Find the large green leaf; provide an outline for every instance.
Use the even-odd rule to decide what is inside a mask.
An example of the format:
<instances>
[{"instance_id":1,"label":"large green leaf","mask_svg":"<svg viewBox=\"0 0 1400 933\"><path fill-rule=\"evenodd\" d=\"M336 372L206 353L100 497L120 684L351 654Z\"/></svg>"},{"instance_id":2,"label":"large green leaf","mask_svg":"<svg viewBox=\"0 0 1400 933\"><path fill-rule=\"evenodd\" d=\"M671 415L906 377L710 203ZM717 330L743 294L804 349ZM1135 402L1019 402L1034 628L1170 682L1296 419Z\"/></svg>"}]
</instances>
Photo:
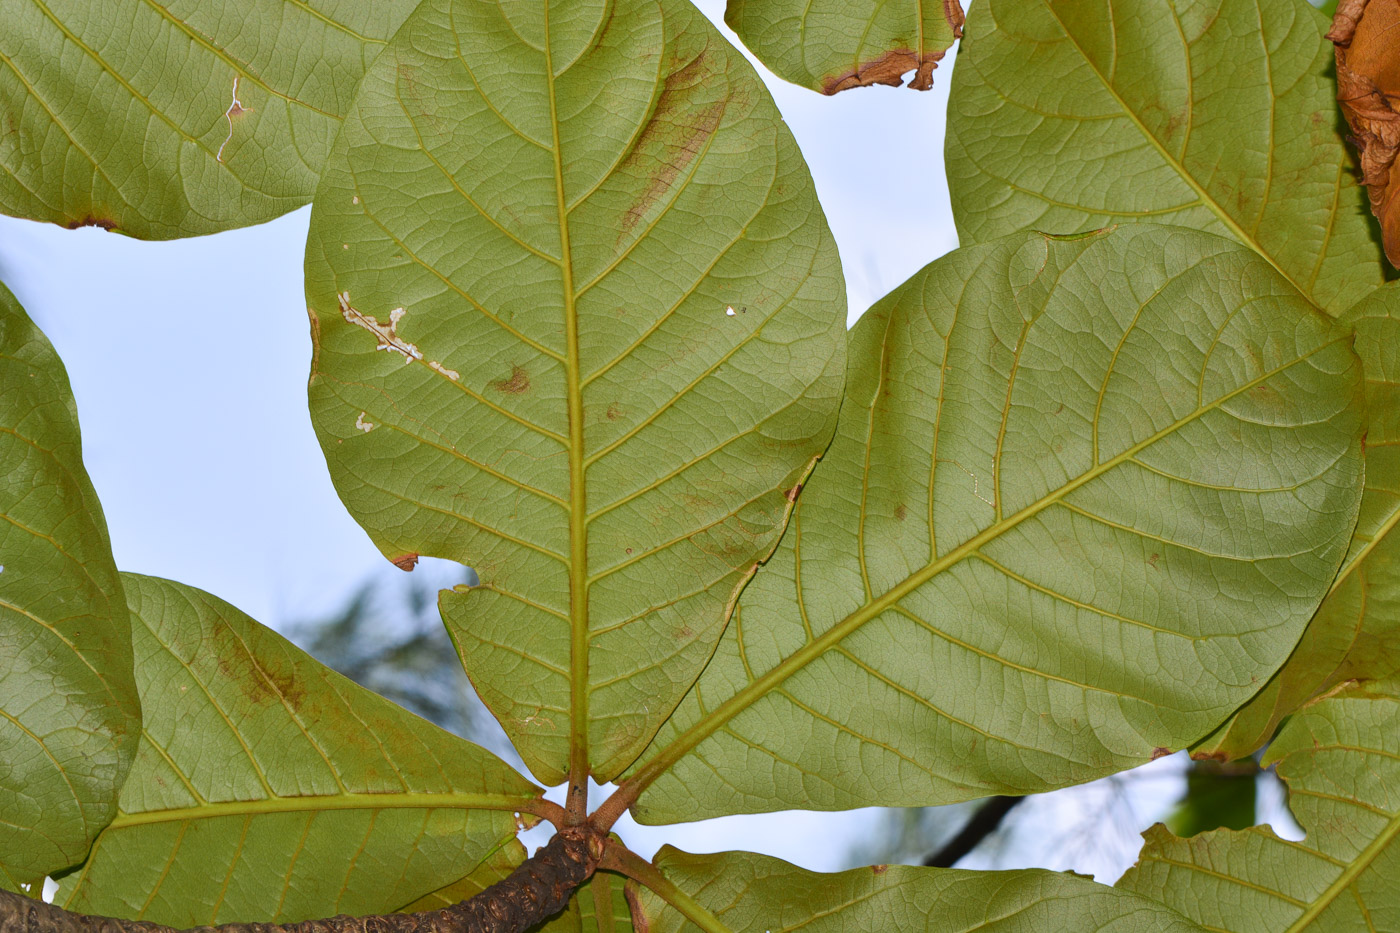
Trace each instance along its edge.
<instances>
[{"instance_id":1,"label":"large green leaf","mask_svg":"<svg viewBox=\"0 0 1400 933\"><path fill-rule=\"evenodd\" d=\"M1317 694L1345 680L1377 678L1400 669L1400 537L1390 538L1400 518L1400 285L1390 285L1373 293L1342 318L1343 326L1355 329L1355 349L1363 362L1368 408L1365 487L1358 524L1346 559L1325 600L1287 663L1262 691L1192 753L1229 760L1249 755L1269 741L1285 717Z\"/></svg>"},{"instance_id":2,"label":"large green leaf","mask_svg":"<svg viewBox=\"0 0 1400 933\"><path fill-rule=\"evenodd\" d=\"M120 798L120 812L99 837L81 870L61 880L56 903L79 912L149 920L182 928L233 921L275 921L390 911L466 875L508 843L518 827L516 813L532 808L539 792L505 763L345 679L222 601L192 588L159 579L124 574L132 609L136 673L146 716L137 758Z\"/></svg>"},{"instance_id":3,"label":"large green leaf","mask_svg":"<svg viewBox=\"0 0 1400 933\"><path fill-rule=\"evenodd\" d=\"M1361 373L1347 333L1311 308L1261 257L1227 240L1184 229L1134 224L1068 241L1031 233L959 250L931 265L872 308L851 332L849 380L836 440L803 493L782 546L746 591L714 659L632 774L640 820L663 823L744 811L942 804L991 794L1039 792L1123 770L1194 742L1259 689L1286 657L1323 596L1345 552L1360 498Z\"/></svg>"},{"instance_id":4,"label":"large green leaf","mask_svg":"<svg viewBox=\"0 0 1400 933\"><path fill-rule=\"evenodd\" d=\"M880 84L900 87L905 73L914 72L908 86L921 91L932 88L934 68L962 32L963 12L957 0L733 0L728 1L724 20L764 64L783 79L829 95L853 88Z\"/></svg>"},{"instance_id":5,"label":"large green leaf","mask_svg":"<svg viewBox=\"0 0 1400 933\"><path fill-rule=\"evenodd\" d=\"M923 931L930 933L1170 933L1199 933L1200 928L1160 904L1100 885L1084 877L1037 870L986 872L881 865L833 874L812 873L773 858L743 852L691 855L666 846L657 856L656 866L681 893L674 906L652 891L642 894L641 905L650 922L650 933L690 933L694 931L803 931L807 933L841 933L876 930Z\"/></svg>"},{"instance_id":6,"label":"large green leaf","mask_svg":"<svg viewBox=\"0 0 1400 933\"><path fill-rule=\"evenodd\" d=\"M1131 218L1184 225L1234 238L1258 250L1316 304L1339 314L1384 280L1382 258L1352 161L1339 129L1326 18L1300 0L984 0L973 7L953 80L946 157L955 218L962 243L981 241L1028 228L1068 234Z\"/></svg>"},{"instance_id":7,"label":"large green leaf","mask_svg":"<svg viewBox=\"0 0 1400 933\"><path fill-rule=\"evenodd\" d=\"M415 0L8 0L0 5L0 212L69 226L96 225L153 240L205 233L266 221L309 201L335 133L363 72L415 4Z\"/></svg>"},{"instance_id":8,"label":"large green leaf","mask_svg":"<svg viewBox=\"0 0 1400 933\"><path fill-rule=\"evenodd\" d=\"M51 345L4 286L0 285L0 526L0 885L13 889L80 861L94 837L115 813L117 793L135 755L141 712L132 667L129 615L98 500L82 462L77 413L65 369Z\"/></svg>"},{"instance_id":9,"label":"large green leaf","mask_svg":"<svg viewBox=\"0 0 1400 933\"><path fill-rule=\"evenodd\" d=\"M306 272L317 349L311 384L312 416L342 500L388 557L429 554L475 566L482 585L442 597L441 606L467 671L533 772L547 783L590 772L606 781L636 756L709 658L738 591L780 536L793 495L833 431L842 378L844 299L837 254L797 148L751 67L683 0L578 0L503 4L427 0L370 70L330 159L313 211Z\"/></svg>"},{"instance_id":10,"label":"large green leaf","mask_svg":"<svg viewBox=\"0 0 1400 933\"><path fill-rule=\"evenodd\" d=\"M1290 806L1308 835L1302 842L1284 841L1265 826L1241 831L1220 830L1182 841L1159 825L1146 833L1142 860L1122 878L1119 886L1165 902L1210 929L1235 933L1318 933L1400 930L1400 780L1400 698L1356 694L1326 699L1293 716L1270 748L1264 764L1278 763L1278 774L1288 783Z\"/></svg>"}]
</instances>

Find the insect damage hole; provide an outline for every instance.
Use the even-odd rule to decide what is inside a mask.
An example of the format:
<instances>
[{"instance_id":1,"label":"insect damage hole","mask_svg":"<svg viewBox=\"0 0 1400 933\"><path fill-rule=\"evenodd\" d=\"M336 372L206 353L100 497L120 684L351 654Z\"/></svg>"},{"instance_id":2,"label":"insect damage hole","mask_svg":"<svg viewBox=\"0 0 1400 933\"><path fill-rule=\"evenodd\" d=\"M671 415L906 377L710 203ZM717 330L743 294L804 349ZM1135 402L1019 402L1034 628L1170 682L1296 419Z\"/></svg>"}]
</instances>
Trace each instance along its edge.
<instances>
[{"instance_id":1,"label":"insect damage hole","mask_svg":"<svg viewBox=\"0 0 1400 933\"><path fill-rule=\"evenodd\" d=\"M220 163L224 161L223 154L226 147L232 139L234 131L233 118L250 110L252 108L245 107L238 96L238 86L240 77L235 75L232 88L232 100L225 113L228 129L228 134L216 153L216 161Z\"/></svg>"},{"instance_id":2,"label":"insect damage hole","mask_svg":"<svg viewBox=\"0 0 1400 933\"><path fill-rule=\"evenodd\" d=\"M366 314L351 306L349 292L341 292L337 295L342 315L346 321L367 330L377 338L376 349L400 353L404 358L406 363L423 359L422 354L415 345L404 340L397 334L397 328L406 311L402 307L393 309L390 313L389 322L387 326L372 316Z\"/></svg>"}]
</instances>

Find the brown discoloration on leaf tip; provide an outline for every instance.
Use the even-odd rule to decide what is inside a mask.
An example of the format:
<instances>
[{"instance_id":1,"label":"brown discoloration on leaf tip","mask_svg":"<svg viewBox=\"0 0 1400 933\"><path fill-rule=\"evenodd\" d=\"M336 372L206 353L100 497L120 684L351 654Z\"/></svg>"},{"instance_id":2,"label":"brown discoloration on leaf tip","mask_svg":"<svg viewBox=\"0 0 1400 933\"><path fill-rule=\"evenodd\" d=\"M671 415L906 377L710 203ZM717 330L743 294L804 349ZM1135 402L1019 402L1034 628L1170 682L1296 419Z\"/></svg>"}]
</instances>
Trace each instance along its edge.
<instances>
[{"instance_id":1,"label":"brown discoloration on leaf tip","mask_svg":"<svg viewBox=\"0 0 1400 933\"><path fill-rule=\"evenodd\" d=\"M923 49L898 48L892 49L869 61L860 63L852 70L829 76L822 80L821 92L829 96L854 88L878 85L897 87L904 86L903 75L913 71L914 75L907 86L914 90L927 91L933 87L933 72L946 53L946 48L927 48L926 43ZM959 0L942 0L943 13L954 40L961 39L965 22L965 14Z\"/></svg>"},{"instance_id":2,"label":"brown discoloration on leaf tip","mask_svg":"<svg viewBox=\"0 0 1400 933\"><path fill-rule=\"evenodd\" d=\"M70 230L88 227L97 227L110 232L117 229L117 224L114 220L89 213L82 218L69 221L65 227Z\"/></svg>"},{"instance_id":3,"label":"brown discoloration on leaf tip","mask_svg":"<svg viewBox=\"0 0 1400 933\"><path fill-rule=\"evenodd\" d=\"M1172 750L1166 747L1155 747L1151 756L1151 760L1155 761L1161 758L1173 754Z\"/></svg>"},{"instance_id":4,"label":"brown discoloration on leaf tip","mask_svg":"<svg viewBox=\"0 0 1400 933\"><path fill-rule=\"evenodd\" d=\"M1340 0L1328 37L1335 45L1338 87L1337 98L1353 134L1352 139L1360 156L1363 182L1367 185L1371 207L1382 229L1385 254L1392 264L1400 267L1400 158L1400 47L1400 0Z\"/></svg>"},{"instance_id":5,"label":"brown discoloration on leaf tip","mask_svg":"<svg viewBox=\"0 0 1400 933\"><path fill-rule=\"evenodd\" d=\"M962 8L959 0L943 0L944 16L952 31L954 39L961 39L963 34L963 28L965 24L965 13Z\"/></svg>"},{"instance_id":6,"label":"brown discoloration on leaf tip","mask_svg":"<svg viewBox=\"0 0 1400 933\"><path fill-rule=\"evenodd\" d=\"M398 568L406 572L412 572L419 560L419 555L416 553L409 553L398 557L391 559L391 563Z\"/></svg>"},{"instance_id":7,"label":"brown discoloration on leaf tip","mask_svg":"<svg viewBox=\"0 0 1400 933\"><path fill-rule=\"evenodd\" d=\"M510 378L496 380L490 383L491 388L507 394L518 395L526 393L530 389L531 381L527 372L520 365L513 365Z\"/></svg>"}]
</instances>

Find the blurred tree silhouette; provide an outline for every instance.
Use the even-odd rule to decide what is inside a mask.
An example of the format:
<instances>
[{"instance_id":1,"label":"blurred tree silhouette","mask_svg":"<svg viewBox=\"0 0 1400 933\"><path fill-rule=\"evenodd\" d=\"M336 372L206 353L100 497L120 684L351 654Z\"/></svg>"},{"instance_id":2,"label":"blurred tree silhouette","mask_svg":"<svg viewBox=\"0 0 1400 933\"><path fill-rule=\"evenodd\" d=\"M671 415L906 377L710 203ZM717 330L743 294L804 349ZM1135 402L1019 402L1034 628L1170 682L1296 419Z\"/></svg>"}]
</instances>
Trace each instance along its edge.
<instances>
[{"instance_id":1,"label":"blurred tree silhouette","mask_svg":"<svg viewBox=\"0 0 1400 933\"><path fill-rule=\"evenodd\" d=\"M521 767L502 730L475 694L438 613L437 590L462 582L475 582L475 573L468 568L464 577L459 571L447 580L426 566L410 577L389 583L379 577L363 583L341 610L325 618L293 622L285 627L288 637L324 664L438 726L485 747Z\"/></svg>"}]
</instances>

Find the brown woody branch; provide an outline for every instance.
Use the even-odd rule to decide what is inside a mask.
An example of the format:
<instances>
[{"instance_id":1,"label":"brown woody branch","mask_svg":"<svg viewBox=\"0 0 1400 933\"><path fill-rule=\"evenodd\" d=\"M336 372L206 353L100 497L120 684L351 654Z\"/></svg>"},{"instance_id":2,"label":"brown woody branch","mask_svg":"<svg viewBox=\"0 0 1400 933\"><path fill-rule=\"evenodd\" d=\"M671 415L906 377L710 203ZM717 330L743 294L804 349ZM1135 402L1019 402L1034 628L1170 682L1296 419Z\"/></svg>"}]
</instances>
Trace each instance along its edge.
<instances>
[{"instance_id":1,"label":"brown woody branch","mask_svg":"<svg viewBox=\"0 0 1400 933\"><path fill-rule=\"evenodd\" d=\"M575 890L592 876L604 851L606 837L585 826L561 831L506 878L467 900L445 909L420 913L357 917L342 916L289 923L236 923L192 928L200 933L521 933L564 910ZM154 923L79 914L29 897L0 890L0 933L177 933L173 928Z\"/></svg>"}]
</instances>

